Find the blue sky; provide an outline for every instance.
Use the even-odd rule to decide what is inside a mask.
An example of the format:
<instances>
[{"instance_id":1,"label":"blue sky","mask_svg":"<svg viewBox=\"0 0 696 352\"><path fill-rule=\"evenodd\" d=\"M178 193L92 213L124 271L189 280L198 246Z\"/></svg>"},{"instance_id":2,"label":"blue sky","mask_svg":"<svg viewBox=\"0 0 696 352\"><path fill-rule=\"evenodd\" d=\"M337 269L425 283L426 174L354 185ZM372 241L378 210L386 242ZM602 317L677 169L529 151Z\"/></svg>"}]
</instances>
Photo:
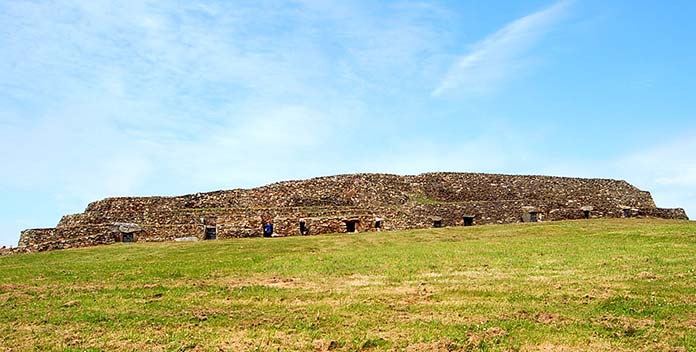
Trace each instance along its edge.
<instances>
[{"instance_id":1,"label":"blue sky","mask_svg":"<svg viewBox=\"0 0 696 352\"><path fill-rule=\"evenodd\" d=\"M691 216L696 216L696 24L696 2L688 1L373 1L139 1L0 1L0 194L0 244L16 245L20 229L55 226L63 214L82 212L88 203L108 196L171 195L257 186L276 181L342 173L371 172L410 174L433 171L460 171L618 178L650 191L660 207L684 207Z\"/></svg>"}]
</instances>

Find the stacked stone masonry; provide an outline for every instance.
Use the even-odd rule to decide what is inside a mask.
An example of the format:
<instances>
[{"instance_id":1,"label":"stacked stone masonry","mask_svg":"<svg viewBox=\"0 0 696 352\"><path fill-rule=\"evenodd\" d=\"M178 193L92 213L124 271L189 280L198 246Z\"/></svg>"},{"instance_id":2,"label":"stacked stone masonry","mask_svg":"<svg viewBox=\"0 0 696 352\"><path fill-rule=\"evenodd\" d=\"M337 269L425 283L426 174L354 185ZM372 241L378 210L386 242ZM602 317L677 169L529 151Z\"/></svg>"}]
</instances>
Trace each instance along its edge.
<instances>
[{"instance_id":1,"label":"stacked stone masonry","mask_svg":"<svg viewBox=\"0 0 696 352\"><path fill-rule=\"evenodd\" d=\"M358 174L323 177L306 180L280 182L257 188L210 192L173 197L129 197L109 198L89 204L84 213L63 216L56 228L24 230L20 236L19 249L25 251L38 251L105 244L123 241L166 241L184 237L206 238L206 233L214 234L214 238L229 238L262 236L264 223L271 222L274 226L274 233L280 235L310 235L351 231L358 232L384 230L424 228L436 226L464 226L464 217L473 217L473 224L511 223L525 221L545 221L607 217L653 217L673 219L688 219L683 209L664 209L656 207L650 194L620 180L468 173L427 173L418 175ZM302 234L300 220L304 223Z\"/></svg>"}]
</instances>

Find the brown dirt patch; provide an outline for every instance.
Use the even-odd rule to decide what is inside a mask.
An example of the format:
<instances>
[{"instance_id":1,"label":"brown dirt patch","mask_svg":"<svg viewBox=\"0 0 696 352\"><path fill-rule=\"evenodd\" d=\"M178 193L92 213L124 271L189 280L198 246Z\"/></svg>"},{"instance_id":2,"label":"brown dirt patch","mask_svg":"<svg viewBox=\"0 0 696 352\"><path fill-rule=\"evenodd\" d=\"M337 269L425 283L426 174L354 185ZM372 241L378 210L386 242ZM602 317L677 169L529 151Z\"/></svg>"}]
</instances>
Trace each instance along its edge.
<instances>
[{"instance_id":1,"label":"brown dirt patch","mask_svg":"<svg viewBox=\"0 0 696 352\"><path fill-rule=\"evenodd\" d=\"M615 330L614 334L616 337L633 336L637 330L642 330L655 326L655 320L647 318L641 319L637 319L624 316L605 315L591 320L592 323L603 327L610 330Z\"/></svg>"},{"instance_id":2,"label":"brown dirt patch","mask_svg":"<svg viewBox=\"0 0 696 352\"><path fill-rule=\"evenodd\" d=\"M320 351L328 351L336 349L338 345L337 341L333 340L323 339L319 339L312 342L312 345L315 351L319 352Z\"/></svg>"},{"instance_id":3,"label":"brown dirt patch","mask_svg":"<svg viewBox=\"0 0 696 352\"><path fill-rule=\"evenodd\" d=\"M454 351L459 348L448 339L443 339L443 340L431 342L421 342L409 345L403 350L406 352L418 352L422 351L445 352Z\"/></svg>"},{"instance_id":4,"label":"brown dirt patch","mask_svg":"<svg viewBox=\"0 0 696 352\"><path fill-rule=\"evenodd\" d=\"M363 275L355 274L348 277L348 280L343 281L342 284L344 286L356 287L365 286L380 285L384 283L384 277L378 276Z\"/></svg>"},{"instance_id":5,"label":"brown dirt patch","mask_svg":"<svg viewBox=\"0 0 696 352\"><path fill-rule=\"evenodd\" d=\"M696 317L682 323L682 327L683 326L690 329L696 329Z\"/></svg>"},{"instance_id":6,"label":"brown dirt patch","mask_svg":"<svg viewBox=\"0 0 696 352\"><path fill-rule=\"evenodd\" d=\"M0 284L0 291L11 291L19 289L26 287L25 286L17 284Z\"/></svg>"},{"instance_id":7,"label":"brown dirt patch","mask_svg":"<svg viewBox=\"0 0 696 352\"><path fill-rule=\"evenodd\" d=\"M507 331L499 327L491 327L485 331L477 333L473 332L466 333L468 334L467 342L467 346L473 348L480 348L483 343L494 342L499 340L507 336Z\"/></svg>"},{"instance_id":8,"label":"brown dirt patch","mask_svg":"<svg viewBox=\"0 0 696 352\"><path fill-rule=\"evenodd\" d=\"M63 304L63 307L71 307L79 305L79 302L74 300L72 300Z\"/></svg>"},{"instance_id":9,"label":"brown dirt patch","mask_svg":"<svg viewBox=\"0 0 696 352\"><path fill-rule=\"evenodd\" d=\"M247 286L254 286L254 285L278 288L312 288L316 285L310 282L303 282L296 278L279 277L275 276L268 278L257 278L259 279L250 278L238 279L225 281L221 284L225 285L229 288L237 288Z\"/></svg>"},{"instance_id":10,"label":"brown dirt patch","mask_svg":"<svg viewBox=\"0 0 696 352\"><path fill-rule=\"evenodd\" d=\"M501 319L514 319L534 321L538 323L550 325L551 324L555 324L568 322L570 319L554 314L546 312L538 312L534 313L523 310L520 310L512 314L505 314L501 316Z\"/></svg>"},{"instance_id":11,"label":"brown dirt patch","mask_svg":"<svg viewBox=\"0 0 696 352\"><path fill-rule=\"evenodd\" d=\"M574 352L597 351L627 351L624 349L618 348L607 342L599 342L591 341L584 345L565 345L546 342L536 346L526 345L521 347L520 351L529 352Z\"/></svg>"},{"instance_id":12,"label":"brown dirt patch","mask_svg":"<svg viewBox=\"0 0 696 352\"><path fill-rule=\"evenodd\" d=\"M636 278L642 280L650 280L648 281L660 279L663 277L660 275L658 275L647 271L643 271L636 275Z\"/></svg>"}]
</instances>

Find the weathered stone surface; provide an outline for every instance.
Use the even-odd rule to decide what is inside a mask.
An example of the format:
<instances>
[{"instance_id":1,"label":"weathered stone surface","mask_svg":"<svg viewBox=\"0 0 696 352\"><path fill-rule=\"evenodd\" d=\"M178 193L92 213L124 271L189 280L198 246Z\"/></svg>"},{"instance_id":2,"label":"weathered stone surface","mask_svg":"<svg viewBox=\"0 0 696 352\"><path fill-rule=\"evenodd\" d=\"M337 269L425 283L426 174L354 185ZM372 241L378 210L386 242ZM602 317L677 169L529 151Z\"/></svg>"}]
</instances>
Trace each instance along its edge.
<instances>
[{"instance_id":1,"label":"weathered stone surface","mask_svg":"<svg viewBox=\"0 0 696 352\"><path fill-rule=\"evenodd\" d=\"M462 226L465 216L475 218L475 224L510 223L530 219L530 211L536 212L537 221L585 218L590 209L592 217L639 217L644 216L677 219L687 219L684 209L661 209L656 207L650 194L620 180L466 173L428 173L414 176L379 174L357 174L322 177L306 180L280 182L257 188L199 193L174 197L128 197L110 198L90 203L84 213L64 216L55 228L22 231L19 244L21 250L35 251L113 243L133 234L133 241L165 241L183 237L204 238L206 227L215 228L217 238L261 236L263 223L274 223L274 232L280 235L300 235L299 219L304 219L305 235L347 231L349 222L354 224L357 232L376 231L376 221L381 218L379 230L406 229L432 227L436 218L444 226Z\"/></svg>"},{"instance_id":2,"label":"weathered stone surface","mask_svg":"<svg viewBox=\"0 0 696 352\"><path fill-rule=\"evenodd\" d=\"M117 224L118 228L118 230L122 233L131 233L138 232L143 230L138 224L130 223L119 223L121 224Z\"/></svg>"}]
</instances>

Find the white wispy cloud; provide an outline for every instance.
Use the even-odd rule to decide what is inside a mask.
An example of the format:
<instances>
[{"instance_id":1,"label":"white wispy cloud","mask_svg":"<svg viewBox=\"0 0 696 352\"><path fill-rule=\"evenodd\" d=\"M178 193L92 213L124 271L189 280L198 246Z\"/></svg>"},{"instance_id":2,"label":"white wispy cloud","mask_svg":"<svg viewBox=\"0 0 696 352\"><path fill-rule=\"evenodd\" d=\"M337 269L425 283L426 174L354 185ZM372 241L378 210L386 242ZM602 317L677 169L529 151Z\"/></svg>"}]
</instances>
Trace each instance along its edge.
<instances>
[{"instance_id":1,"label":"white wispy cloud","mask_svg":"<svg viewBox=\"0 0 696 352\"><path fill-rule=\"evenodd\" d=\"M52 0L39 2L0 2L0 73L0 149L13 151L0 154L0 192L4 195L30 189L35 203L55 204L61 213L80 212L88 202L107 196L169 194L255 186L278 180L352 171L353 157L347 151L357 142L350 137L358 135L367 118L364 100L392 87L401 87L419 73L419 62L424 54L438 49L438 33L423 16L438 18L443 14L433 5L416 6L408 1L387 4L309 1L232 3L223 1L170 1ZM1 215L0 244L14 243L20 229L11 215ZM54 226L60 216L52 215L29 226Z\"/></svg>"},{"instance_id":2,"label":"white wispy cloud","mask_svg":"<svg viewBox=\"0 0 696 352\"><path fill-rule=\"evenodd\" d=\"M440 96L454 93L466 95L481 95L493 91L521 69L525 65L526 56L540 39L552 29L566 13L569 6L569 1L563 0L547 8L515 20L491 35L473 45L470 51L465 55L459 58L435 89L430 93L434 96Z\"/></svg>"},{"instance_id":3,"label":"white wispy cloud","mask_svg":"<svg viewBox=\"0 0 696 352\"><path fill-rule=\"evenodd\" d=\"M461 13L457 7L430 2L394 1L329 2L321 0L234 2L209 0L181 1L45 0L47 1L0 1L0 149L10 152L0 153L0 192L6 202L0 205L0 244L14 244L22 227L54 226L62 214L81 211L87 203L106 196L171 194L254 186L285 179L364 171L414 173L437 170L517 172L524 167L534 171L539 159L523 160L525 155L534 155L534 138L503 129L507 122L493 128L487 116L487 131L477 127L453 140L443 140L434 124L450 129L463 127L451 120L452 112L432 102L427 93L438 95L487 93L514 77L539 42L568 11L566 0L513 22L474 45L439 81L451 61L453 44L458 41ZM644 186L669 185L674 190L693 179L687 161L682 172L654 174L655 165L645 165L635 171L655 176ZM47 204L40 212L35 205Z\"/></svg>"}]
</instances>

